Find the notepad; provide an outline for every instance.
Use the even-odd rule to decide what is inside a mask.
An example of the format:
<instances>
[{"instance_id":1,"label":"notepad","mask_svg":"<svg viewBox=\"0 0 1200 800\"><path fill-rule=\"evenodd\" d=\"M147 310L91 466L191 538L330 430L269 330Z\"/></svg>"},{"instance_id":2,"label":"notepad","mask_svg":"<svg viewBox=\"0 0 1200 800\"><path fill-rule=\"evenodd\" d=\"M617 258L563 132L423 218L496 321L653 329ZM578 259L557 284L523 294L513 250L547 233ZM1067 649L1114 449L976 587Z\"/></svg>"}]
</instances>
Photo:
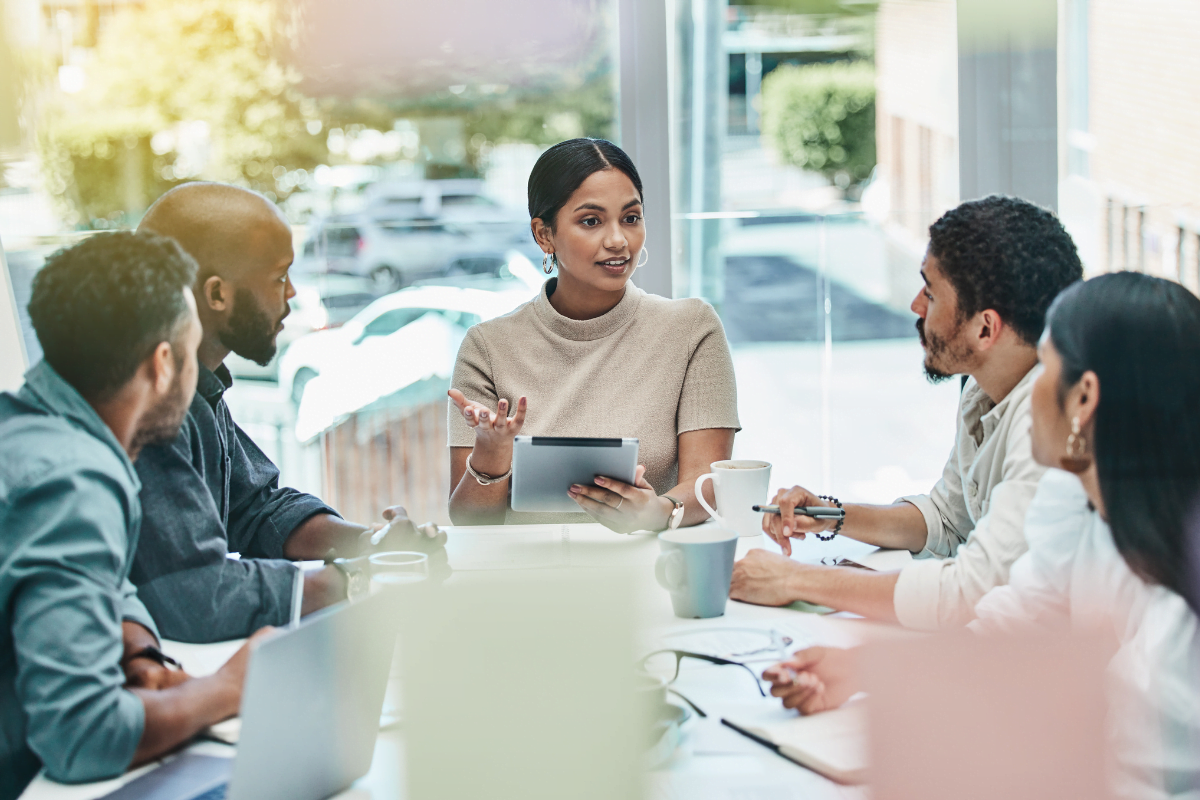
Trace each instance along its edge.
<instances>
[{"instance_id":1,"label":"notepad","mask_svg":"<svg viewBox=\"0 0 1200 800\"><path fill-rule=\"evenodd\" d=\"M775 750L785 757L842 784L861 784L866 782L867 758L867 720L864 700L856 700L834 710L765 724L746 719L724 718L723 723L762 744Z\"/></svg>"}]
</instances>

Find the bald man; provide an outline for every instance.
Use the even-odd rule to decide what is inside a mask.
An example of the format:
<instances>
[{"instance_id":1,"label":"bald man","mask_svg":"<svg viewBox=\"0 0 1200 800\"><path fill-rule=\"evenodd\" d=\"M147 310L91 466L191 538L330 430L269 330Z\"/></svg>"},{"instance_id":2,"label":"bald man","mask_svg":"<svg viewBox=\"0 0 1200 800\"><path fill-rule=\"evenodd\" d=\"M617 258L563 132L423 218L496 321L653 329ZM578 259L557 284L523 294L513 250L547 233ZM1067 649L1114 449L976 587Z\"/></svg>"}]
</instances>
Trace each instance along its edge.
<instances>
[{"instance_id":1,"label":"bald man","mask_svg":"<svg viewBox=\"0 0 1200 800\"><path fill-rule=\"evenodd\" d=\"M252 191L223 184L198 182L181 185L163 195L147 212L139 228L174 238L200 265L193 291L203 332L198 350L199 374L196 394L178 437L169 445L146 448L137 463L143 509L142 533L130 578L165 638L189 642L209 642L243 637L265 625L281 625L359 592L367 586L364 558L373 529L347 522L318 498L278 485L279 471L233 420L223 397L233 380L222 362L231 351L265 366L276 353L276 339L295 293L288 275L293 260L292 233L286 220L268 199ZM437 549L445 540L435 529L415 530L399 506L383 511L393 525L381 548L394 550ZM331 561L324 569L301 572L293 560Z\"/></svg>"}]
</instances>

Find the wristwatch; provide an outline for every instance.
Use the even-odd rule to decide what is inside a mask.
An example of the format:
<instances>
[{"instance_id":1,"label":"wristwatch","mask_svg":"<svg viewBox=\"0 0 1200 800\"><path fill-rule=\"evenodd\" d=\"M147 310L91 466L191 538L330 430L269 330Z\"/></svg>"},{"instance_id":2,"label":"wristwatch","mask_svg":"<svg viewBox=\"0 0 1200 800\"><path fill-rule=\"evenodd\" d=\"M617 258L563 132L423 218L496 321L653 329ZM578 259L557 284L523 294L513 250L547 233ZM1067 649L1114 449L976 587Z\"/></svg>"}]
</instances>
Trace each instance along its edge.
<instances>
[{"instance_id":1,"label":"wristwatch","mask_svg":"<svg viewBox=\"0 0 1200 800\"><path fill-rule=\"evenodd\" d=\"M357 558L353 559L337 558L330 562L345 576L347 589L347 600L355 602L370 595L370 576L365 566L367 562L367 558Z\"/></svg>"},{"instance_id":2,"label":"wristwatch","mask_svg":"<svg viewBox=\"0 0 1200 800\"><path fill-rule=\"evenodd\" d=\"M673 503L673 508L668 518L667 530L674 530L678 528L683 520L685 508L684 503L677 499L668 495L662 495L667 499Z\"/></svg>"}]
</instances>

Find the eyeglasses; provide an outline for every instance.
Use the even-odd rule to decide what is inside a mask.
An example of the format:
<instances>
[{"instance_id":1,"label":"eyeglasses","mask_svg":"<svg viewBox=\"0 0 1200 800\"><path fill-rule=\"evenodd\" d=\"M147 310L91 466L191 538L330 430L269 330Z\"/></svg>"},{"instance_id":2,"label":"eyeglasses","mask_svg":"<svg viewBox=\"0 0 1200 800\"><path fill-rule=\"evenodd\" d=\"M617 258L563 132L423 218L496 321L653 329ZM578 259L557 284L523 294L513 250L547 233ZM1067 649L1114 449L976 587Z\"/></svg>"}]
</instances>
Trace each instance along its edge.
<instances>
[{"instance_id":1,"label":"eyeglasses","mask_svg":"<svg viewBox=\"0 0 1200 800\"><path fill-rule=\"evenodd\" d=\"M738 666L750 674L761 696L767 696L755 672L744 663L706 654L681 650L667 649L653 652L644 657L640 663L641 669L650 674L657 675L666 679L668 684L672 683L678 678L680 663L685 658L690 658L714 664L720 666L727 665Z\"/></svg>"}]
</instances>

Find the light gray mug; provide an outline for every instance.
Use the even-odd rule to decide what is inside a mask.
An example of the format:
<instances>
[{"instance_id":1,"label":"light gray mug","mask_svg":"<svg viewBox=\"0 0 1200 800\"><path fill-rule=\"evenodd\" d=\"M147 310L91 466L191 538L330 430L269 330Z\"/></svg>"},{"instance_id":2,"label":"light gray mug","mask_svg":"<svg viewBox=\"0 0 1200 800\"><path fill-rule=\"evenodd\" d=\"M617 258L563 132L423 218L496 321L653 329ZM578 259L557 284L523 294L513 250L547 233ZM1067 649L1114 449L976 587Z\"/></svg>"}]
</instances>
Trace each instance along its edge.
<instances>
[{"instance_id":1,"label":"light gray mug","mask_svg":"<svg viewBox=\"0 0 1200 800\"><path fill-rule=\"evenodd\" d=\"M728 597L738 537L738 532L721 527L708 525L692 528L683 528L659 534L661 552L656 561L655 572L658 583L670 593L675 615L682 618L709 618L723 615Z\"/></svg>"}]
</instances>

